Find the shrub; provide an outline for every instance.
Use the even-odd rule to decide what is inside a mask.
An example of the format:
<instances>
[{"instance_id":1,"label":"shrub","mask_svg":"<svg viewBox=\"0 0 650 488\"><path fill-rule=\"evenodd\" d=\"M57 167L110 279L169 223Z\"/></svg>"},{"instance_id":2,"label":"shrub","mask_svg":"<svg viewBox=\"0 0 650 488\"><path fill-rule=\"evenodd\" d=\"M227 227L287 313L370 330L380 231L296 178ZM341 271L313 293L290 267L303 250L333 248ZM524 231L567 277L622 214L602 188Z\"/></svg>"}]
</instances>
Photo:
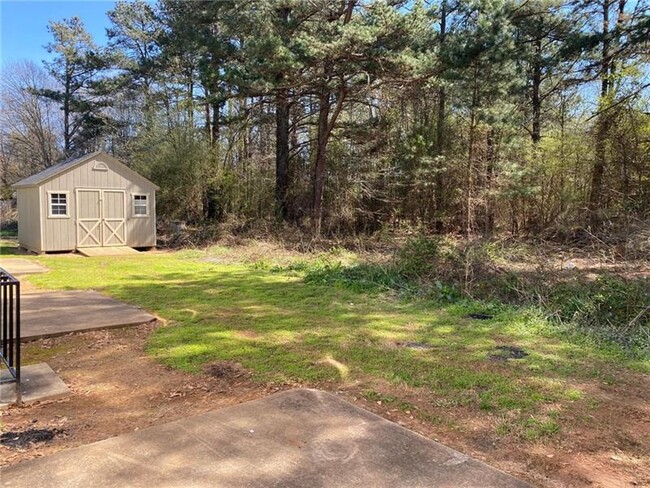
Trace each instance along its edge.
<instances>
[{"instance_id":1,"label":"shrub","mask_svg":"<svg viewBox=\"0 0 650 488\"><path fill-rule=\"evenodd\" d=\"M577 281L557 285L551 289L546 309L563 324L619 344L629 350L645 354L650 353L650 283L646 280L628 280L612 276L602 276L592 282Z\"/></svg>"},{"instance_id":2,"label":"shrub","mask_svg":"<svg viewBox=\"0 0 650 488\"><path fill-rule=\"evenodd\" d=\"M403 247L397 254L394 265L404 276L415 277L420 277L434 273L437 264L441 254L441 239L437 238L429 238L424 236L420 236L416 238L408 240Z\"/></svg>"}]
</instances>

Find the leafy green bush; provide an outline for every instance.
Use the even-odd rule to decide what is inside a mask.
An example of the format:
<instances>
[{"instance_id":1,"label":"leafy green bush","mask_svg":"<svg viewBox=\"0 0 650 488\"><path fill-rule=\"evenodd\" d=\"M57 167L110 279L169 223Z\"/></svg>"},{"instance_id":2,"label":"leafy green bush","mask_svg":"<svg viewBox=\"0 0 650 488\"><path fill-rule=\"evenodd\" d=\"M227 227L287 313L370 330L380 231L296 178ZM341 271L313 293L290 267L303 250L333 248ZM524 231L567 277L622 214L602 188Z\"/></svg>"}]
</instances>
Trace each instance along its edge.
<instances>
[{"instance_id":1,"label":"leafy green bush","mask_svg":"<svg viewBox=\"0 0 650 488\"><path fill-rule=\"evenodd\" d=\"M329 263L321 266L314 266L306 270L305 281L310 283L334 285L338 284L359 291L372 292L394 290L404 290L410 287L407 279L395 269L393 265L384 266L376 264L359 264L351 266L345 266L340 263Z\"/></svg>"},{"instance_id":2,"label":"leafy green bush","mask_svg":"<svg viewBox=\"0 0 650 488\"><path fill-rule=\"evenodd\" d=\"M437 238L432 238L420 236L413 239L408 240L403 247L397 254L394 265L402 275L412 277L421 277L435 272L435 268L441 255L441 239Z\"/></svg>"},{"instance_id":3,"label":"leafy green bush","mask_svg":"<svg viewBox=\"0 0 650 488\"><path fill-rule=\"evenodd\" d=\"M404 296L416 296L450 302L461 298L457 286L430 277L437 276L440 265L446 258L447 249L443 241L437 238L418 237L407 242L391 261L385 264L369 263L346 265L335 259L336 254L321 255L316 261L309 263L303 261L295 263L283 269L304 272L306 282L315 284L344 286L357 291L370 292L395 291Z\"/></svg>"}]
</instances>

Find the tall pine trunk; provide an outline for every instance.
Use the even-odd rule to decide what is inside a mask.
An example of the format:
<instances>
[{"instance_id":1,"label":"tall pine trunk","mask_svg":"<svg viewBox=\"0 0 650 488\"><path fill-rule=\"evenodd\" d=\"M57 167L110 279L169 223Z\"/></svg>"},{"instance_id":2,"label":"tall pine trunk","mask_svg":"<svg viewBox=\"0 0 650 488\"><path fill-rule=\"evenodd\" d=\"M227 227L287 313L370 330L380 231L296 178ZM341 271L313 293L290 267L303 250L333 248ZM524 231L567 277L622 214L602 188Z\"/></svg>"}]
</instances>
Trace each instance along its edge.
<instances>
[{"instance_id":1,"label":"tall pine trunk","mask_svg":"<svg viewBox=\"0 0 650 488\"><path fill-rule=\"evenodd\" d=\"M70 121L70 109L71 87L71 78L72 74L68 68L66 71L65 88L63 104L64 126L64 151L67 157L68 155L69 157L72 144L71 136Z\"/></svg>"},{"instance_id":2,"label":"tall pine trunk","mask_svg":"<svg viewBox=\"0 0 650 488\"><path fill-rule=\"evenodd\" d=\"M289 170L289 116L290 118L289 94L287 89L280 89L276 96L276 177L275 192L277 213L279 218L284 221L288 216L288 206L287 199L289 183L288 178Z\"/></svg>"},{"instance_id":3,"label":"tall pine trunk","mask_svg":"<svg viewBox=\"0 0 650 488\"><path fill-rule=\"evenodd\" d=\"M331 107L330 92L327 87L323 87L318 99L319 112L317 130L317 139L316 156L312 178L312 187L313 191L312 204L312 230L315 235L320 235L322 222L323 210L323 198L326 163L326 152L329 139L329 116Z\"/></svg>"},{"instance_id":4,"label":"tall pine trunk","mask_svg":"<svg viewBox=\"0 0 650 488\"><path fill-rule=\"evenodd\" d=\"M206 100L204 107L204 128L206 132L206 133L210 139L210 143L213 143L211 128L211 122L210 103Z\"/></svg>"},{"instance_id":5,"label":"tall pine trunk","mask_svg":"<svg viewBox=\"0 0 650 488\"><path fill-rule=\"evenodd\" d=\"M533 144L537 145L541 139L541 108L542 104L541 97L542 69L541 65L542 61L541 57L542 53L542 40L539 38L534 40L534 47L535 53L533 62L532 85L532 92L531 96L532 100L532 126L531 137Z\"/></svg>"},{"instance_id":6,"label":"tall pine trunk","mask_svg":"<svg viewBox=\"0 0 650 488\"><path fill-rule=\"evenodd\" d=\"M345 77L339 73L339 82L336 103L332 111L332 91L328 84L335 75L334 71L335 65L332 59L326 58L323 63L322 82L318 96L317 147L312 176L312 231L315 236L319 236L321 232L323 213L323 202L327 157L327 146L333 129L340 114L347 95L347 89ZM343 24L347 24L351 21L354 9L357 4L357 0L342 0L339 5L340 9L332 12L333 14L328 20L332 22L336 21L343 15Z\"/></svg>"},{"instance_id":7,"label":"tall pine trunk","mask_svg":"<svg viewBox=\"0 0 650 488\"><path fill-rule=\"evenodd\" d=\"M442 233L444 229L445 199L445 185L443 171L445 163L444 161L445 139L446 107L446 94L444 86L440 86L438 97L436 132L436 147L437 165L435 179L435 229L437 233ZM446 36L447 6L447 1L443 0L441 6L440 33L439 37L441 46L445 44Z\"/></svg>"},{"instance_id":8,"label":"tall pine trunk","mask_svg":"<svg viewBox=\"0 0 650 488\"><path fill-rule=\"evenodd\" d=\"M211 136L212 143L216 145L218 143L220 134L220 118L221 108L223 103L218 101L213 103L212 108Z\"/></svg>"},{"instance_id":9,"label":"tall pine trunk","mask_svg":"<svg viewBox=\"0 0 650 488\"><path fill-rule=\"evenodd\" d=\"M495 143L494 139L495 135L494 129L490 128L487 133L486 142L486 186L485 190L486 194L485 200L486 202L486 209L485 232L486 237L492 236L494 229L495 216L494 205L494 200L492 196L492 186L495 170L495 162L496 158Z\"/></svg>"},{"instance_id":10,"label":"tall pine trunk","mask_svg":"<svg viewBox=\"0 0 650 488\"><path fill-rule=\"evenodd\" d=\"M601 206L603 186L603 181L606 165L606 140L609 130L608 114L605 110L607 105L610 92L610 61L609 16L610 5L612 0L603 0L602 23L602 32L603 36L601 60L601 90L599 108L600 112L597 119L594 152L594 163L592 169L591 185L589 199L589 217L592 228L597 229L601 224Z\"/></svg>"},{"instance_id":11,"label":"tall pine trunk","mask_svg":"<svg viewBox=\"0 0 650 488\"><path fill-rule=\"evenodd\" d=\"M472 99L470 113L469 143L468 154L468 159L466 177L466 188L465 201L466 205L465 226L465 232L467 238L472 234L473 214L472 190L473 182L472 174L474 170L474 161L476 130L476 125L477 111L479 99L478 81L478 65L474 65L474 83L472 89Z\"/></svg>"}]
</instances>

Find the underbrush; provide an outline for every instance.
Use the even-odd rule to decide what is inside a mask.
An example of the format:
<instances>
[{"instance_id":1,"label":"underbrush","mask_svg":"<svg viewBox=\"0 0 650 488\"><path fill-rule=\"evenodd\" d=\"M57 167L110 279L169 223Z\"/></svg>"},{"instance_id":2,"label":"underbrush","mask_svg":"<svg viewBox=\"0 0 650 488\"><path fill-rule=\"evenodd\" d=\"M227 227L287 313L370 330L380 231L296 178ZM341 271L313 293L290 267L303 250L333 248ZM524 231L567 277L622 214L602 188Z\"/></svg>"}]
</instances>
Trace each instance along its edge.
<instances>
[{"instance_id":1,"label":"underbrush","mask_svg":"<svg viewBox=\"0 0 650 488\"><path fill-rule=\"evenodd\" d=\"M609 275L604 275L591 282L581 282L561 283L549 290L548 302L544 307L551 313L556 313L555 319L569 330L573 328L618 344L628 351L649 355L650 351L650 283L646 280L627 280Z\"/></svg>"},{"instance_id":2,"label":"underbrush","mask_svg":"<svg viewBox=\"0 0 650 488\"><path fill-rule=\"evenodd\" d=\"M0 216L0 238L13 238L17 237L18 233L18 228L17 221L13 218L5 219L4 216Z\"/></svg>"},{"instance_id":3,"label":"underbrush","mask_svg":"<svg viewBox=\"0 0 650 488\"><path fill-rule=\"evenodd\" d=\"M650 282L646 277L625 276L607 270L583 272L561 254L553 253L553 259L539 254L533 247L520 243L504 244L487 241L459 242L444 238L418 237L410 240L386 262L363 262L350 264L334 253L322 253L317 259L298 261L283 267L275 266L272 270L301 272L308 283L344 287L369 293L394 292L405 298L417 298L444 303L453 303L461 301L479 301L485 306L511 305L529 308L540 313L563 334L594 341L603 346L614 345L623 349L627 355L645 357L650 355Z\"/></svg>"}]
</instances>

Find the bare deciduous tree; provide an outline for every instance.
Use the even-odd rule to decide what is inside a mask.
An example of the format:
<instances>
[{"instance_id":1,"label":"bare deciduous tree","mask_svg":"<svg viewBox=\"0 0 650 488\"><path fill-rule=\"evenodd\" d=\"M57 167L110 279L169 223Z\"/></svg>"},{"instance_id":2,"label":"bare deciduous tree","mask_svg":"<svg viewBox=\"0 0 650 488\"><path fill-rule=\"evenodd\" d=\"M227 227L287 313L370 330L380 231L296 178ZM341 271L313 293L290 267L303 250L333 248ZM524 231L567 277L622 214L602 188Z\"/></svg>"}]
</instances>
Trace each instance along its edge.
<instances>
[{"instance_id":1,"label":"bare deciduous tree","mask_svg":"<svg viewBox=\"0 0 650 488\"><path fill-rule=\"evenodd\" d=\"M0 154L2 169L2 186L7 186L17 179L39 171L55 163L60 155L60 143L62 131L62 121L60 112L55 104L37 95L37 90L51 88L54 82L43 69L33 62L24 61L13 63L3 67L0 89Z\"/></svg>"}]
</instances>

